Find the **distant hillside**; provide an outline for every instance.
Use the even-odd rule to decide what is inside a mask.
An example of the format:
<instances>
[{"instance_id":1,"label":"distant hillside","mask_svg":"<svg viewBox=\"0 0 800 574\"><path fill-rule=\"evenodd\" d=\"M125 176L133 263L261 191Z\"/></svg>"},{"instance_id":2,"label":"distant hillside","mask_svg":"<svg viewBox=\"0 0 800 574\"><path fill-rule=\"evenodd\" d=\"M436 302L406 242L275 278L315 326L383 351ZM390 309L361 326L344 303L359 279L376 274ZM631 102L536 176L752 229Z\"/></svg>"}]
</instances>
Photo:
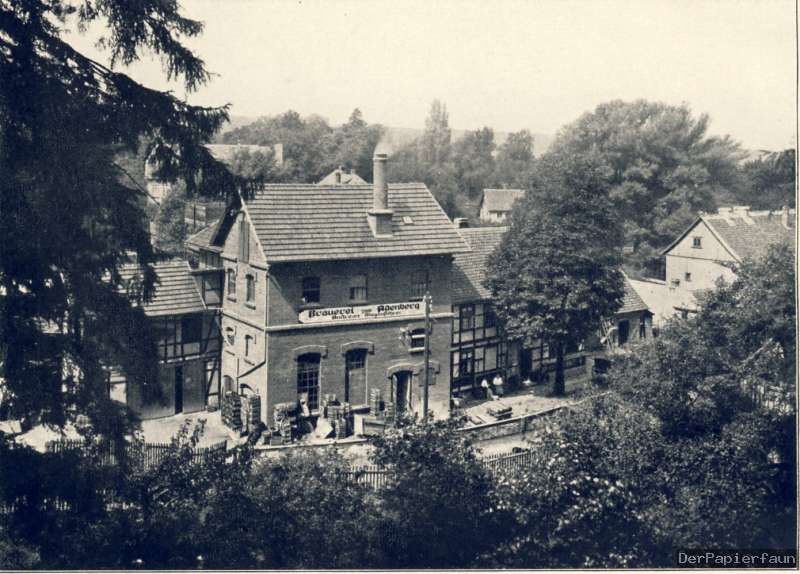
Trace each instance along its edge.
<instances>
[{"instance_id":1,"label":"distant hillside","mask_svg":"<svg viewBox=\"0 0 800 574\"><path fill-rule=\"evenodd\" d=\"M385 126L388 143L393 147L399 147L421 136L424 130L420 128L394 127ZM250 124L256 121L259 117L232 115L228 123L223 127L221 131L215 139L216 142L220 142L222 134ZM534 133L534 151L537 156L545 152L555 137L551 134ZM495 141L498 146L502 144L507 137L508 133L504 132L495 131ZM452 140L455 141L464 135L469 130L464 130L452 129Z\"/></svg>"}]
</instances>

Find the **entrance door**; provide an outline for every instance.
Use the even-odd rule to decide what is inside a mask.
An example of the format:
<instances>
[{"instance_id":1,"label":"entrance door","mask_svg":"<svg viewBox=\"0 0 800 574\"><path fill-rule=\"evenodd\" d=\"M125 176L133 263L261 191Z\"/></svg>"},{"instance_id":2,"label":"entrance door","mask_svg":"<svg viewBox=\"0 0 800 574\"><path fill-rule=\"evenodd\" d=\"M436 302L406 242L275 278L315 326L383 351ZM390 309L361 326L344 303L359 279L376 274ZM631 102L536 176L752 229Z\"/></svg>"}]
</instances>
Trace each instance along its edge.
<instances>
[{"instance_id":1,"label":"entrance door","mask_svg":"<svg viewBox=\"0 0 800 574\"><path fill-rule=\"evenodd\" d=\"M177 366L175 369L175 382L174 387L175 391L174 404L174 410L175 414L183 413L183 391L184 383L183 366Z\"/></svg>"},{"instance_id":2,"label":"entrance door","mask_svg":"<svg viewBox=\"0 0 800 574\"><path fill-rule=\"evenodd\" d=\"M395 396L394 396L397 413L404 413L408 411L410 407L410 397L412 374L410 371L403 371L395 374Z\"/></svg>"}]
</instances>

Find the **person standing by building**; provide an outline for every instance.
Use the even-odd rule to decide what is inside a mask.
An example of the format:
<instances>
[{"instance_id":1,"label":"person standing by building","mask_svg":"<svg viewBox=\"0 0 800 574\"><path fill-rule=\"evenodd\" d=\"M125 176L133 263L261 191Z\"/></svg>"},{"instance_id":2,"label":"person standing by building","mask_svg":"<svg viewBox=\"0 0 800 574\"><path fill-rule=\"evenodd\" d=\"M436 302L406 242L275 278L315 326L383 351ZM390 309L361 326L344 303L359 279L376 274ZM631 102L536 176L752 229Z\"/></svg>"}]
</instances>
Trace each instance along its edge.
<instances>
[{"instance_id":1,"label":"person standing by building","mask_svg":"<svg viewBox=\"0 0 800 574\"><path fill-rule=\"evenodd\" d=\"M495 376L492 382L493 390L498 397L502 397L504 394L504 382L499 372Z\"/></svg>"},{"instance_id":2,"label":"person standing by building","mask_svg":"<svg viewBox=\"0 0 800 574\"><path fill-rule=\"evenodd\" d=\"M496 399L488 380L485 376L481 383L482 390L484 390L485 398L493 400L497 400Z\"/></svg>"}]
</instances>

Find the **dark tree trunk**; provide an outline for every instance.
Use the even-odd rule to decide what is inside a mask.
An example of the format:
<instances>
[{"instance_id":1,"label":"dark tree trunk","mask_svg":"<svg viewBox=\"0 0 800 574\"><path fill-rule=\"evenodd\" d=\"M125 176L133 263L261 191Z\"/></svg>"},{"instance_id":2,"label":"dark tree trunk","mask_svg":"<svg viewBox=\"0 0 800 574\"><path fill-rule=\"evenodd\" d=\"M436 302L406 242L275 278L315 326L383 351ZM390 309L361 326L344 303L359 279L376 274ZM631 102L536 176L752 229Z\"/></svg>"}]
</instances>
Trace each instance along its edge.
<instances>
[{"instance_id":1,"label":"dark tree trunk","mask_svg":"<svg viewBox=\"0 0 800 574\"><path fill-rule=\"evenodd\" d=\"M564 396L565 394L564 356L564 346L562 342L556 345L556 362L555 379L553 387L553 396Z\"/></svg>"}]
</instances>

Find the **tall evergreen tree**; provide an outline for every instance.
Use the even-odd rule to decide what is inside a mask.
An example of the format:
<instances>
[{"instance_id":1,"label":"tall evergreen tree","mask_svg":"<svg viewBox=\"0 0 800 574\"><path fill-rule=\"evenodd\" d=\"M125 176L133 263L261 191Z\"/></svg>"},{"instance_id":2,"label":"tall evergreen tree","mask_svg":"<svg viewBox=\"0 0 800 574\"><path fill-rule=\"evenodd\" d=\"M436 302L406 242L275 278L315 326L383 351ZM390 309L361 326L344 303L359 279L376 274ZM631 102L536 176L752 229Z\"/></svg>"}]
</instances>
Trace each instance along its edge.
<instances>
[{"instance_id":1,"label":"tall evergreen tree","mask_svg":"<svg viewBox=\"0 0 800 574\"><path fill-rule=\"evenodd\" d=\"M543 158L534 186L513 208L510 228L489 261L486 285L491 290L497 311L510 337L520 339L525 347L531 348L541 341L549 345L556 358L555 396L565 393L564 357L567 346L581 342L597 331L603 318L611 316L621 305L624 289L621 271L622 231L608 195L608 174L596 157L549 154Z\"/></svg>"},{"instance_id":2,"label":"tall evergreen tree","mask_svg":"<svg viewBox=\"0 0 800 574\"><path fill-rule=\"evenodd\" d=\"M118 64L128 65L148 50L161 57L168 78L181 80L191 92L210 78L201 59L185 46L184 39L199 35L203 24L181 16L176 2L130 2L123 0L0 0L0 173L0 342L6 352L5 383L18 413L62 425L76 410L90 414L101 433L111 408L103 365L120 364L130 379L141 382L146 390L155 386L155 345L141 310L132 306L130 301L150 297L154 279L151 264L157 256L142 220L141 189L133 186L115 161L121 148L134 153L142 137L149 141L145 156L153 155L165 180L182 179L190 196L200 193L225 195L241 184L200 145L211 137L228 115L226 109L191 106L168 93L151 90L112 69ZM86 57L62 38L66 27L82 27L94 22L105 23L107 32L101 43L110 55L111 68ZM118 271L133 255L145 267L144 280L126 290Z\"/></svg>"}]
</instances>

